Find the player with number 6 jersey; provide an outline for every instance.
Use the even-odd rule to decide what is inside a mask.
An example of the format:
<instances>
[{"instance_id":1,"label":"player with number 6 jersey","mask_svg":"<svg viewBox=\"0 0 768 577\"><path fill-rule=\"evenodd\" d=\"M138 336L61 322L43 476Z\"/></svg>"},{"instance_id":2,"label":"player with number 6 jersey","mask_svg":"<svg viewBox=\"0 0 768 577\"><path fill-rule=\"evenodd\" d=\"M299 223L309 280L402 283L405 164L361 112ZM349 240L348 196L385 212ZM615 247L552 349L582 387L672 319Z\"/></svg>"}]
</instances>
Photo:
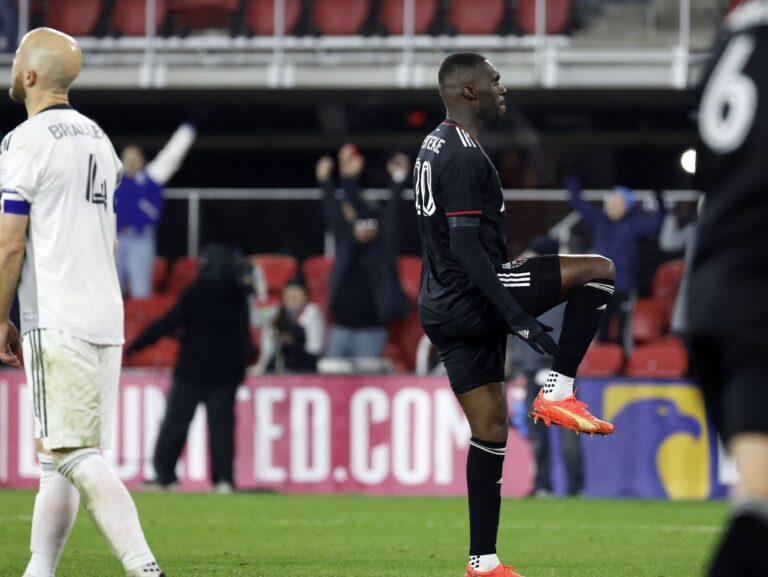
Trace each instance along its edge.
<instances>
[{"instance_id":1,"label":"player with number 6 jersey","mask_svg":"<svg viewBox=\"0 0 768 577\"><path fill-rule=\"evenodd\" d=\"M546 385L533 404L531 415L549 425L553 423L581 432L606 435L613 432L613 425L594 417L574 395L574 380L578 366L592 341L613 290L615 271L612 261L597 255L551 255L508 261L504 198L498 174L479 141L481 128L504 113L506 92L497 69L479 53L457 53L446 58L438 73L440 95L447 109L447 119L425 138L414 166L415 207L421 235L423 262L419 301L420 322L446 368L450 384L469 422L472 435L467 462L467 481L470 523L470 546L466 577L519 577L512 567L500 564L495 547L499 522L501 479L508 429L508 411L504 381L504 358L508 333L516 336L538 352L556 357ZM558 344L547 334L551 329L534 318L564 301L568 302Z\"/></svg>"},{"instance_id":2,"label":"player with number 6 jersey","mask_svg":"<svg viewBox=\"0 0 768 577\"><path fill-rule=\"evenodd\" d=\"M689 336L694 370L703 390L709 412L739 471L739 478L732 492L730 519L707 573L708 577L729 577L737 575L764 575L768 566L768 384L765 377L765 355L768 348L768 113L768 0L752 0L736 8L727 18L713 58L703 77L698 116L700 141L697 174L698 185L705 194L689 287Z\"/></svg>"}]
</instances>

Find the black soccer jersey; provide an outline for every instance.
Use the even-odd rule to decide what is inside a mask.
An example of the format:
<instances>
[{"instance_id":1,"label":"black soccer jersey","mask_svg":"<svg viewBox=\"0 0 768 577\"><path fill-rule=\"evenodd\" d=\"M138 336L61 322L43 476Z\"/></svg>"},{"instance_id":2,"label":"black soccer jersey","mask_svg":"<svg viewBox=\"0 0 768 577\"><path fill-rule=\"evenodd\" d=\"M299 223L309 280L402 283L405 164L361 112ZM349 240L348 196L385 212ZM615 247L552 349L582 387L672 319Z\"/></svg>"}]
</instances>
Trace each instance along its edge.
<instances>
[{"instance_id":1,"label":"black soccer jersey","mask_svg":"<svg viewBox=\"0 0 768 577\"><path fill-rule=\"evenodd\" d=\"M480 219L479 239L494 269L500 267L507 259L505 210L502 190L498 173L479 143L461 126L447 119L425 138L414 165L414 190L423 254L423 264L419 302L421 325L434 325L482 314L489 302L464 271L450 249L450 224L455 224L463 219Z\"/></svg>"},{"instance_id":2,"label":"black soccer jersey","mask_svg":"<svg viewBox=\"0 0 768 577\"><path fill-rule=\"evenodd\" d=\"M699 228L698 245L691 275L689 326L694 333L721 331L729 327L742 331L758 325L763 332L768 316L768 197L768 0L749 3L735 10L728 18L713 60L703 80L699 113L699 131L700 139L697 180L706 197Z\"/></svg>"}]
</instances>

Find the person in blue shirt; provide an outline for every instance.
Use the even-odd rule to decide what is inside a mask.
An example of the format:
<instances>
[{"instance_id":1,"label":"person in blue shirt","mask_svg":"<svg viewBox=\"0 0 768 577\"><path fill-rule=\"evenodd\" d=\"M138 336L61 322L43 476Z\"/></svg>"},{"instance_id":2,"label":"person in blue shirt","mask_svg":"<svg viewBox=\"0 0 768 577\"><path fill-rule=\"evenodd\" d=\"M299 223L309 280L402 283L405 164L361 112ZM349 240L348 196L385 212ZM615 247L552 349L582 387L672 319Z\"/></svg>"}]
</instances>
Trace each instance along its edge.
<instances>
[{"instance_id":1,"label":"person in blue shirt","mask_svg":"<svg viewBox=\"0 0 768 577\"><path fill-rule=\"evenodd\" d=\"M156 251L155 230L162 216L163 204L163 187L178 170L197 136L196 126L189 121L178 128L164 147L153 160L147 163L142 149L135 145L126 146L120 154L124 169L122 181L116 191L116 207L118 232L117 269L123 294L135 298L148 298L152 292L152 274Z\"/></svg>"},{"instance_id":2,"label":"person in blue shirt","mask_svg":"<svg viewBox=\"0 0 768 577\"><path fill-rule=\"evenodd\" d=\"M607 307L598 336L600 341L608 341L612 319L618 316L619 340L627 355L631 352L632 344L629 322L638 285L638 274L641 240L657 238L664 216L663 203L659 203L659 211L649 214L639 209L632 190L623 186L617 186L605 196L602 210L582 198L580 180L573 175L566 178L566 187L570 194L571 205L592 228L593 236L592 251L613 260L616 270L615 292Z\"/></svg>"}]
</instances>

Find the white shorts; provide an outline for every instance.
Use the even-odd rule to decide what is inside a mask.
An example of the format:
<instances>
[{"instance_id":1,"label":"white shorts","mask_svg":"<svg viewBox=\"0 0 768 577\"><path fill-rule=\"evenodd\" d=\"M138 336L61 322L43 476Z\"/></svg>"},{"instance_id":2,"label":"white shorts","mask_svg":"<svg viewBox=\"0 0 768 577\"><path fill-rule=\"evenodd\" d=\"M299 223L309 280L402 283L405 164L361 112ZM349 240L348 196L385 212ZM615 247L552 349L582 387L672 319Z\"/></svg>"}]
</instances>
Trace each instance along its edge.
<instances>
[{"instance_id":1,"label":"white shorts","mask_svg":"<svg viewBox=\"0 0 768 577\"><path fill-rule=\"evenodd\" d=\"M41 440L46 450L92 447L109 448L112 424L117 401L118 386L122 356L122 346L98 345L84 341L70 334L53 329L37 329L26 333L22 340L23 353L26 376L32 392L35 417L35 437Z\"/></svg>"}]
</instances>

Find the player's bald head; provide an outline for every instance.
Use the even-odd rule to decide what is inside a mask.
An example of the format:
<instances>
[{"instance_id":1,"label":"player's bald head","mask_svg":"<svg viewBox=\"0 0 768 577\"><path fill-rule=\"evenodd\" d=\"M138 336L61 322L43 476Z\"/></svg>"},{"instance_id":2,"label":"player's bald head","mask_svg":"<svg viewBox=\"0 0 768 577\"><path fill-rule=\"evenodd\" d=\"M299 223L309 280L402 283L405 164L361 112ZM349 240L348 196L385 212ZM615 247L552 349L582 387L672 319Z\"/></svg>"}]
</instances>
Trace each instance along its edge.
<instances>
[{"instance_id":1,"label":"player's bald head","mask_svg":"<svg viewBox=\"0 0 768 577\"><path fill-rule=\"evenodd\" d=\"M24 100L28 87L35 86L42 91L66 94L70 86L79 74L82 64L82 51L76 40L68 35L53 29L44 27L32 30L24 36L16 52L13 68L14 82L11 93L13 100Z\"/></svg>"},{"instance_id":2,"label":"player's bald head","mask_svg":"<svg viewBox=\"0 0 768 577\"><path fill-rule=\"evenodd\" d=\"M445 58L439 69L438 76L440 94L446 105L451 100L459 96L464 86L473 84L477 78L478 74L482 73L484 64L488 60L482 55L477 53L465 52L451 54Z\"/></svg>"}]
</instances>

